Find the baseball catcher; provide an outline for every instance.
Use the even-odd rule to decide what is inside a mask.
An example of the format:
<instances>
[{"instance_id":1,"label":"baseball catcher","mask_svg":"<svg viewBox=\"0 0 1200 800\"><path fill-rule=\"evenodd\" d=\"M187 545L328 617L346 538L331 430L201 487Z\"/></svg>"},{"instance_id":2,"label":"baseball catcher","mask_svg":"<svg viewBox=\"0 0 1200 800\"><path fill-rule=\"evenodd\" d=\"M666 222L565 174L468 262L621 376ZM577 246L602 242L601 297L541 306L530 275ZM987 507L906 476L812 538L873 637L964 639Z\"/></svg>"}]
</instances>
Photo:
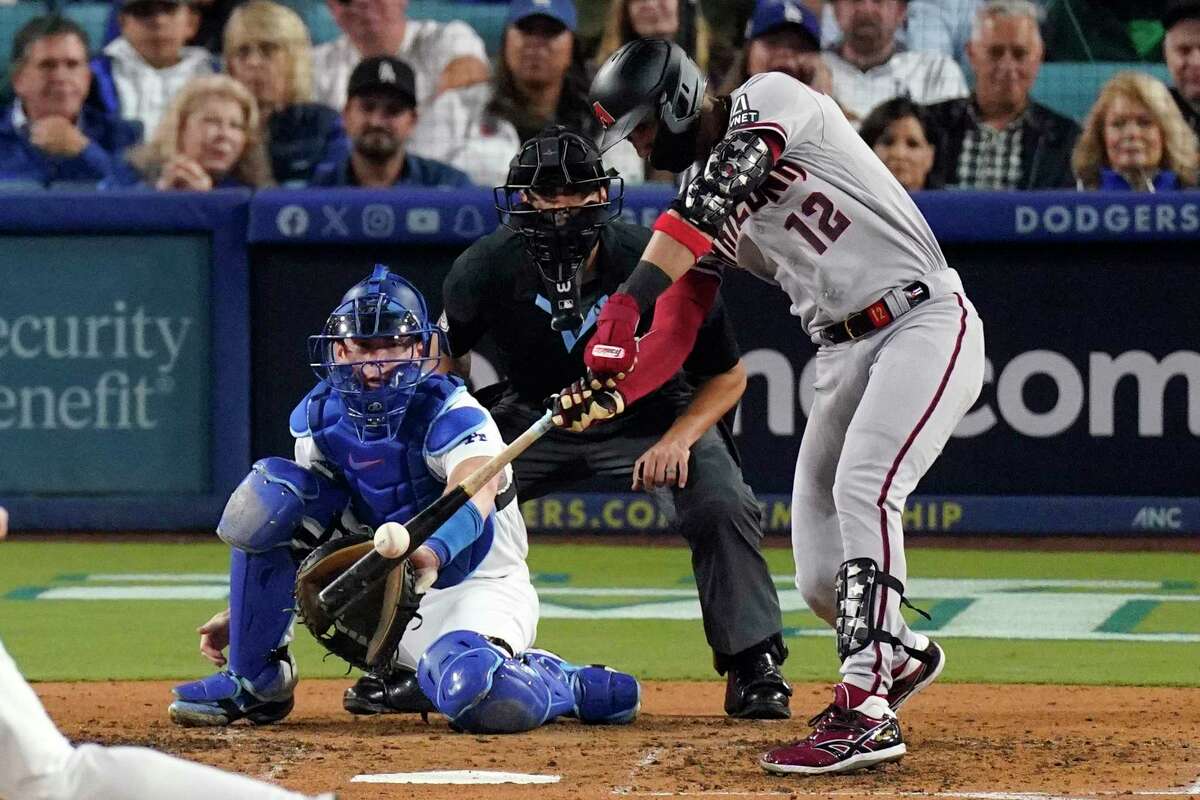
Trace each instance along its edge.
<instances>
[{"instance_id":1,"label":"baseball catcher","mask_svg":"<svg viewBox=\"0 0 1200 800\"><path fill-rule=\"evenodd\" d=\"M619 48L595 75L590 96L596 116L606 128L602 148L626 137L659 168L685 173L681 194L659 220L637 268L601 312L586 361L597 376L587 392L575 385L559 394L558 410L584 427L632 407L683 361L696 326L679 325L638 337L638 323L660 295L679 290L691 272L738 267L781 287L807 335L818 345L814 400L799 448L791 515L797 585L811 609L835 629L841 676L831 704L813 719L814 729L805 739L764 754L759 764L770 772L806 774L847 771L902 758L907 750L895 711L937 678L946 661L941 647L910 627L901 614L907 571L901 522L905 502L980 392L984 369L983 324L915 203L853 129L835 102L781 72L757 74L727 96L706 95L704 75L680 47L667 41L644 38Z\"/></svg>"},{"instance_id":2,"label":"baseball catcher","mask_svg":"<svg viewBox=\"0 0 1200 800\"><path fill-rule=\"evenodd\" d=\"M414 710L438 710L459 730L488 734L530 730L559 715L574 715L586 722L627 723L637 715L641 688L632 676L600 666L577 667L549 652L533 649L539 604L525 562L527 538L509 468L496 476L370 593L337 619L321 618L312 595L374 547L390 557L407 537L402 525L504 448L491 416L467 393L461 380L433 372L442 348L442 330L430 320L425 301L412 285L382 266L347 292L318 335L310 337L311 363L320 380L293 412L290 423L296 439L295 460L268 458L258 462L230 498L216 532L232 547L230 607L201 628L201 652L224 670L175 688L169 717L184 726L223 726L244 718L257 725L281 721L292 709L298 669L289 649L294 586L307 624L327 647L358 666L379 666L370 653L383 651L385 668L409 675L399 700ZM371 681L351 693L369 705Z\"/></svg>"}]
</instances>

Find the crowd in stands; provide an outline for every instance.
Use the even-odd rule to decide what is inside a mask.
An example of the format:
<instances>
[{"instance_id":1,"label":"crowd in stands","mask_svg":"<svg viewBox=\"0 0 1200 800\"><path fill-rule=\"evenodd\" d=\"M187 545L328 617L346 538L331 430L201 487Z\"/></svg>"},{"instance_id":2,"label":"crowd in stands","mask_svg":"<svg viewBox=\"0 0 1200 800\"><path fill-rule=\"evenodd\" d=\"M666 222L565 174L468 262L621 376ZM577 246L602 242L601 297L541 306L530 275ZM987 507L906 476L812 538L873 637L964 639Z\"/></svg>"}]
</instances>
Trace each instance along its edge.
<instances>
[{"instance_id":1,"label":"crowd in stands","mask_svg":"<svg viewBox=\"0 0 1200 800\"><path fill-rule=\"evenodd\" d=\"M1200 0L509 0L496 6L504 21L497 42L486 41L469 23L410 18L408 0L322 0L340 35L315 46L301 13L274 0L113 0L107 41L94 43L69 14L47 13L24 24L12 37L8 98L0 109L0 189L115 187L203 191L220 187L397 186L500 185L521 141L549 124L563 124L594 136L599 132L586 96L591 74L616 49L633 38L669 38L684 47L708 75L711 87L728 93L756 73L782 71L835 101L906 189L1032 190L1053 189L1163 191L1196 187L1200 100ZM1033 99L1039 73L1046 62L1080 62L1113 72L1087 110L1070 115ZM663 179L625 143L606 153L606 162L630 184Z\"/></svg>"}]
</instances>

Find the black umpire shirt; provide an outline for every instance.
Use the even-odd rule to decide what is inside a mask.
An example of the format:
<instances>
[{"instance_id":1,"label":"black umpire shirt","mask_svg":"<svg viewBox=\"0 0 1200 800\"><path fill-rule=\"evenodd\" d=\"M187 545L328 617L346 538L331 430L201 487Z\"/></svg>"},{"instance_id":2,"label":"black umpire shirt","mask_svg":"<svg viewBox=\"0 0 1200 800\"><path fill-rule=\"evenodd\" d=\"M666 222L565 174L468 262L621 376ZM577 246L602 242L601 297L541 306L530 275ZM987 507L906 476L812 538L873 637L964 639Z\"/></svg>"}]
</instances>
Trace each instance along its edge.
<instances>
[{"instance_id":1,"label":"black umpire shirt","mask_svg":"<svg viewBox=\"0 0 1200 800\"><path fill-rule=\"evenodd\" d=\"M637 264L652 232L646 228L614 220L602 230L594 268L586 273L581 293L584 321L578 332L555 332L550 328L551 310L535 268L527 264L522 237L502 227L472 245L456 259L443 285L443 301L448 324L448 341L451 354L457 358L469 352L485 334L490 334L497 350L497 369L510 380L511 388L524 403L541 406L544 400L584 375L584 349L595 329L595 321L605 300L626 280ZM683 369L698 382L732 369L741 357L733 330L719 293ZM664 386L636 404L646 409L668 403L673 415L690 400L691 391L682 374L677 374ZM641 319L639 335L651 326L652 313Z\"/></svg>"}]
</instances>

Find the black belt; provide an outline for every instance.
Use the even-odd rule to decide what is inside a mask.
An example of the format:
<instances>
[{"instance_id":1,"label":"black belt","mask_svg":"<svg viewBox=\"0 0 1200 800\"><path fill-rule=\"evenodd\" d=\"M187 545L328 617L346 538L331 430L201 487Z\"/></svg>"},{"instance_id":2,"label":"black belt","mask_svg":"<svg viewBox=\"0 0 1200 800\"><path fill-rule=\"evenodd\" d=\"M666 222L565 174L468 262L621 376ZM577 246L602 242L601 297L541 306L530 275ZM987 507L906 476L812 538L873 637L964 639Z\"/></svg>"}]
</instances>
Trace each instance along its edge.
<instances>
[{"instance_id":1,"label":"black belt","mask_svg":"<svg viewBox=\"0 0 1200 800\"><path fill-rule=\"evenodd\" d=\"M819 335L826 343L837 344L857 339L867 334L884 327L894 321L898 314L894 314L887 304L885 296L861 311L851 314L844 320L821 329ZM901 314L930 298L930 291L924 283L916 281L899 290L908 301L909 305Z\"/></svg>"}]
</instances>

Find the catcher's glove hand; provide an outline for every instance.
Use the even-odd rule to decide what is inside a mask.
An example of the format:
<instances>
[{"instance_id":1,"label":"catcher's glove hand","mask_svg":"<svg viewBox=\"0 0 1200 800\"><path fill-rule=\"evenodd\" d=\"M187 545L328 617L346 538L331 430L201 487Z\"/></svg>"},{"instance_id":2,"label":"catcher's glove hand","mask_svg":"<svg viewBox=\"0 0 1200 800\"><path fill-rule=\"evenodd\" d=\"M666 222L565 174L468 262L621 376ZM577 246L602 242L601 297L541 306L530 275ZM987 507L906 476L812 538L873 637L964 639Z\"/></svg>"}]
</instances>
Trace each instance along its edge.
<instances>
[{"instance_id":1,"label":"catcher's glove hand","mask_svg":"<svg viewBox=\"0 0 1200 800\"><path fill-rule=\"evenodd\" d=\"M553 412L552 421L557 427L579 432L585 430L595 422L610 419L622 413L626 406L624 398L617 386L617 380L610 378L603 380L589 373L588 377L578 380L548 400L548 405Z\"/></svg>"},{"instance_id":2,"label":"catcher's glove hand","mask_svg":"<svg viewBox=\"0 0 1200 800\"><path fill-rule=\"evenodd\" d=\"M321 591L361 558L374 548L373 536L350 535L325 543L308 555L301 564L297 574L295 593L298 618L327 650L357 667L369 671L388 661L412 618L419 618L418 609L422 595L417 590L414 570L408 560L402 561L360 600L352 604L340 618L331 618L321 608L318 598Z\"/></svg>"}]
</instances>

